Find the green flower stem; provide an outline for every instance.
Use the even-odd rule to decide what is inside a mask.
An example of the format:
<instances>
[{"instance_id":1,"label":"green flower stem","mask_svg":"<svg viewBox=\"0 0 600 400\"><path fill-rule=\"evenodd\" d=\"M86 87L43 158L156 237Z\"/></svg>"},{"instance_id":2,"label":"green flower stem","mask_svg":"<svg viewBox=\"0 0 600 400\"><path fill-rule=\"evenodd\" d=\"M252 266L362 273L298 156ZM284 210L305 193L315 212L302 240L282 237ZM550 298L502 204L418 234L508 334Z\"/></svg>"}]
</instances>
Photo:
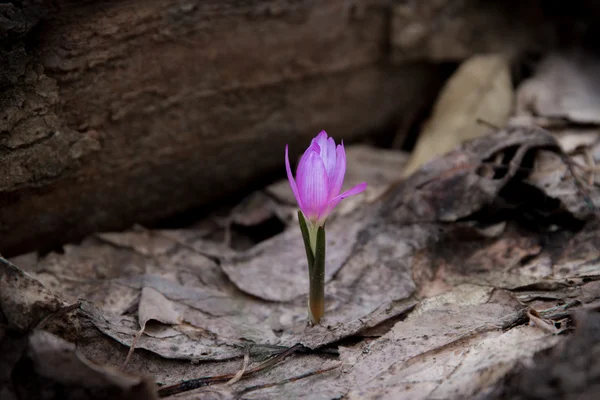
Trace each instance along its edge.
<instances>
[{"instance_id":1,"label":"green flower stem","mask_svg":"<svg viewBox=\"0 0 600 400\"><path fill-rule=\"evenodd\" d=\"M307 259L309 267L309 273L314 263L314 248L311 244L311 232L313 229L309 230L306 220L302 211L298 211L298 218L301 231L305 247Z\"/></svg>"},{"instance_id":2,"label":"green flower stem","mask_svg":"<svg viewBox=\"0 0 600 400\"><path fill-rule=\"evenodd\" d=\"M298 213L300 226L305 246L309 270L309 289L308 310L309 318L313 324L317 324L324 315L325 303L324 287L325 281L325 259L326 249L325 230L323 226L318 226L309 222L308 224L302 212Z\"/></svg>"},{"instance_id":3,"label":"green flower stem","mask_svg":"<svg viewBox=\"0 0 600 400\"><path fill-rule=\"evenodd\" d=\"M309 270L309 315L312 323L317 325L324 314L325 304L324 283L325 285L325 232L324 227L318 227L315 252L315 262L312 269L312 274Z\"/></svg>"}]
</instances>

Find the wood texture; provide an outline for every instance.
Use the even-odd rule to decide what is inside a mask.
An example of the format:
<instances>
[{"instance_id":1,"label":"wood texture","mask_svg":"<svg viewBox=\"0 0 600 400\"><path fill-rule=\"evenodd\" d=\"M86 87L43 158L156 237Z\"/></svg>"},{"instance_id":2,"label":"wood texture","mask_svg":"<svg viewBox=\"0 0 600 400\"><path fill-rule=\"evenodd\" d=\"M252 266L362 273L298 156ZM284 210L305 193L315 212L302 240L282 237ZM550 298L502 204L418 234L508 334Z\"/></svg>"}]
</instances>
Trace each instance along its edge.
<instances>
[{"instance_id":1,"label":"wood texture","mask_svg":"<svg viewBox=\"0 0 600 400\"><path fill-rule=\"evenodd\" d=\"M25 54L10 89L0 94L3 105L0 121L0 242L0 251L10 254L56 245L98 230L121 229L137 222L150 223L190 208L209 204L254 185L258 178L281 168L286 142L298 153L321 128L346 141L390 127L399 114L416 98L428 92L438 69L430 65L408 65L397 68L385 67L388 8L371 6L358 12L346 0L317 3L306 1L223 1L131 0L127 1L55 2L46 6L46 18L23 39L21 49Z\"/></svg>"}]
</instances>

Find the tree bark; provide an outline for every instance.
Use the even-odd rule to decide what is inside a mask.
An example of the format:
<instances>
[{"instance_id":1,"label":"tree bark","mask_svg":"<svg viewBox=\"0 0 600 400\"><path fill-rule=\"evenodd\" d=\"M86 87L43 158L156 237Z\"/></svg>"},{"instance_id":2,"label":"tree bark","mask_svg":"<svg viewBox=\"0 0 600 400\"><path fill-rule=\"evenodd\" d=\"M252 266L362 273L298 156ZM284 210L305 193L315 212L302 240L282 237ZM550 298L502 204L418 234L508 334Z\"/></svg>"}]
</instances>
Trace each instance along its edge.
<instances>
[{"instance_id":1,"label":"tree bark","mask_svg":"<svg viewBox=\"0 0 600 400\"><path fill-rule=\"evenodd\" d=\"M423 14L441 18L434 10L426 14L421 4L413 14L400 13L398 5L379 1L357 2L338 0L323 2L281 0L240 2L231 0L183 1L174 0L54 1L11 1L0 6L0 86L0 252L10 255L34 249L43 250L100 230L118 230L136 223L149 224L194 207L206 206L257 184L260 178L281 170L285 143L297 154L320 129L348 142L370 133L393 129L399 120L411 121L416 109L431 103L422 97L433 97L443 78L440 67L423 60L447 59L435 53L436 46L401 46L411 37L398 28L405 25L399 15L423 22ZM429 31L426 43L460 43L461 30ZM459 53L448 50L452 58L467 56L467 52L497 47L484 44ZM460 19L464 8L457 7L452 17ZM505 25L499 20L489 36ZM392 67L390 59L401 63Z\"/></svg>"},{"instance_id":2,"label":"tree bark","mask_svg":"<svg viewBox=\"0 0 600 400\"><path fill-rule=\"evenodd\" d=\"M321 129L348 140L393 126L393 120L414 98L429 90L437 69L427 65L393 68L385 67L387 9L375 6L356 16L346 0L323 3L282 1L241 3L230 1L181 2L172 0L44 3L28 25L23 25L26 16L17 14L14 26L20 26L19 38L5 36L17 49L2 58L13 67L4 69L0 131L0 240L0 251L9 254L51 246L77 239L93 231L121 229L137 222L151 223L187 209L210 204L249 187L282 165L284 144L288 143L295 154ZM24 37L46 11L48 16ZM20 9L14 1L12 11Z\"/></svg>"}]
</instances>

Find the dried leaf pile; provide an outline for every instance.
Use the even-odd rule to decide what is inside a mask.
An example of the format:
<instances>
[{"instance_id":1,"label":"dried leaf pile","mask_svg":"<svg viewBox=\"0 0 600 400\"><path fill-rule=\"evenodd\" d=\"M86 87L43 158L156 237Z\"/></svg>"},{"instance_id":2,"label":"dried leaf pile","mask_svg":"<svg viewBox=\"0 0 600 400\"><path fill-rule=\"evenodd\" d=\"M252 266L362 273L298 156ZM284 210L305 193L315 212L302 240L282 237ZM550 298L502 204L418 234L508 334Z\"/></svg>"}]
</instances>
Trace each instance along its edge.
<instances>
[{"instance_id":1,"label":"dried leaf pile","mask_svg":"<svg viewBox=\"0 0 600 400\"><path fill-rule=\"evenodd\" d=\"M48 399L65 394L75 399L230 398L257 399L301 398L393 399L542 398L553 376L566 396L575 396L598 380L596 355L600 352L597 309L600 305L600 268L598 259L600 191L595 181L600 150L598 60L554 54L541 63L539 72L517 89L516 110L505 128L471 135L479 137L449 151L439 149L409 177L400 181L408 158L404 153L361 146L349 148L347 186L366 180L370 185L365 195L348 200L329 221L326 286L327 308L321 326L306 325L307 273L300 235L295 222L294 198L285 181L254 194L223 217L208 218L187 229L168 230L133 229L127 232L98 234L42 257L29 254L0 262L0 372L0 398ZM249 231L274 224L280 227L272 237L256 241ZM569 381L569 371L588 371L578 386ZM461 124L471 116L469 105L455 110ZM564 78L583 89L577 93L561 90ZM581 309L575 331L571 314ZM541 370L546 377L533 386ZM442 126L443 121L429 121L429 126ZM579 370L569 367L576 357ZM431 118L448 118L441 112ZM586 347L589 355L578 355Z\"/></svg>"}]
</instances>

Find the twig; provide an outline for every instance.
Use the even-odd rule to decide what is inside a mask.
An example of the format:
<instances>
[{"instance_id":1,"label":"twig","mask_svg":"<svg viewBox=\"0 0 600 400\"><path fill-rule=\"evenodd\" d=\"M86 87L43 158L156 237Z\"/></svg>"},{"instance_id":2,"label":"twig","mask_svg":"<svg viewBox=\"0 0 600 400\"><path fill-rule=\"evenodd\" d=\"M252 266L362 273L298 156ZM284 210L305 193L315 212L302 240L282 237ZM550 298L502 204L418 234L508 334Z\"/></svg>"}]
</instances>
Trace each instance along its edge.
<instances>
[{"instance_id":1,"label":"twig","mask_svg":"<svg viewBox=\"0 0 600 400\"><path fill-rule=\"evenodd\" d=\"M246 388L238 393L236 395L243 395L248 393L252 391L259 390L271 387L278 386L297 381L312 376L322 374L329 371L339 368L342 364L341 363L334 366L329 367L318 370L308 372L304 374L290 378L282 380L282 381L253 386Z\"/></svg>"},{"instance_id":2,"label":"twig","mask_svg":"<svg viewBox=\"0 0 600 400\"><path fill-rule=\"evenodd\" d=\"M482 125L487 126L487 127L492 129L499 130L500 128L499 126L494 124L490 122L480 118L476 118L476 123Z\"/></svg>"},{"instance_id":3,"label":"twig","mask_svg":"<svg viewBox=\"0 0 600 400\"><path fill-rule=\"evenodd\" d=\"M19 269L18 268L18 267L0 255L0 262L1 262L6 265L11 267Z\"/></svg>"},{"instance_id":4,"label":"twig","mask_svg":"<svg viewBox=\"0 0 600 400\"><path fill-rule=\"evenodd\" d=\"M218 383L224 383L234 378L237 373L217 376L204 377L183 381L179 383L163 387L158 390L158 396L163 397L171 396L173 395ZM245 371L242 375L240 379L252 376L264 370L272 367L279 363L292 354L304 347L300 344L296 344L267 361L252 369Z\"/></svg>"},{"instance_id":5,"label":"twig","mask_svg":"<svg viewBox=\"0 0 600 400\"><path fill-rule=\"evenodd\" d=\"M134 352L137 345L137 343L144 332L145 328L145 323L135 335L130 346L127 356L121 367L121 370L125 370L127 365L129 362Z\"/></svg>"},{"instance_id":6,"label":"twig","mask_svg":"<svg viewBox=\"0 0 600 400\"><path fill-rule=\"evenodd\" d=\"M228 385L231 385L237 382L241 379L243 375L246 370L249 363L249 359L250 353L248 347L245 352L244 357L242 368L236 373L234 377L227 382Z\"/></svg>"}]
</instances>

